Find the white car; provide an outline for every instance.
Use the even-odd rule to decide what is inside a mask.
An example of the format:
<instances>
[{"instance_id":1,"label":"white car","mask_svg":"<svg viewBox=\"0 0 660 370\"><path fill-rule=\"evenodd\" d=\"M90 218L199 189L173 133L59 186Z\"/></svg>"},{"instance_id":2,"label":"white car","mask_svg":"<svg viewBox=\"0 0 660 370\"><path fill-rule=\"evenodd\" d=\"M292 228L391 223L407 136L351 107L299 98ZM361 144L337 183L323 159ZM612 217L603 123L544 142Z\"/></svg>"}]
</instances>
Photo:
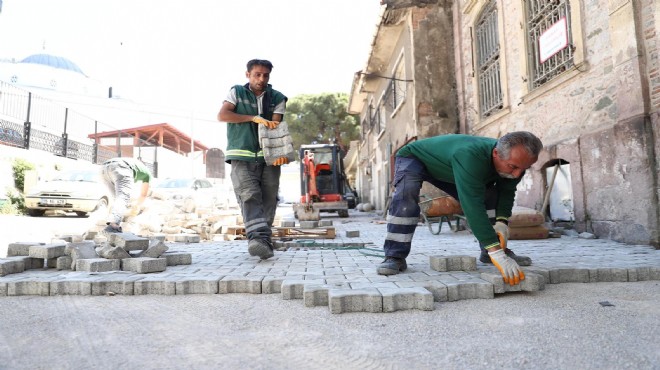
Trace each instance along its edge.
<instances>
[{"instance_id":1,"label":"white car","mask_svg":"<svg viewBox=\"0 0 660 370\"><path fill-rule=\"evenodd\" d=\"M47 210L60 210L66 212L75 212L78 216L85 217L88 213L108 206L111 197L109 188L102 181L100 172L96 170L67 170L56 174L51 180L39 182L31 192L25 196L25 205L30 216L43 216Z\"/></svg>"}]
</instances>

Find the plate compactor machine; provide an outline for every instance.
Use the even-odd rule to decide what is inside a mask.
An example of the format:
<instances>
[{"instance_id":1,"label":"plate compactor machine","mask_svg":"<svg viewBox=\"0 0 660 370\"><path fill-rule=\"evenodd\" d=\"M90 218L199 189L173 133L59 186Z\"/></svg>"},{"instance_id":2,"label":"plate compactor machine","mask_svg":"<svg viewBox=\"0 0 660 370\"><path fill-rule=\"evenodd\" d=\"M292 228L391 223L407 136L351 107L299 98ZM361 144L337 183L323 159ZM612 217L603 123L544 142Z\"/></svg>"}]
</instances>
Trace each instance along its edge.
<instances>
[{"instance_id":1,"label":"plate compactor machine","mask_svg":"<svg viewBox=\"0 0 660 370\"><path fill-rule=\"evenodd\" d=\"M313 144L309 145L302 145L299 151L300 159L301 191L301 202L293 205L295 217L302 221L316 221L320 219L320 212L337 212L339 217L348 217L349 202L344 198L344 186L346 179L343 168L343 163L340 153L340 147L336 144Z\"/></svg>"}]
</instances>

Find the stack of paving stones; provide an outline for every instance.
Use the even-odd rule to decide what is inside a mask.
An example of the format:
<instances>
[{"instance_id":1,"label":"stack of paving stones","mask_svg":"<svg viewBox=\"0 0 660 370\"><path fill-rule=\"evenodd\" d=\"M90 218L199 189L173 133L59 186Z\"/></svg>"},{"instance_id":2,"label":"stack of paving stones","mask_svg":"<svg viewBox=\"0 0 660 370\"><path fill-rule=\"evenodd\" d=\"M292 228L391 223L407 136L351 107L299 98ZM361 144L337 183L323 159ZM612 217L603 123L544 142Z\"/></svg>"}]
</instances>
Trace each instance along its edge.
<instances>
[{"instance_id":1,"label":"stack of paving stones","mask_svg":"<svg viewBox=\"0 0 660 370\"><path fill-rule=\"evenodd\" d=\"M488 299L513 291L530 292L542 291L547 284L613 282L630 282L646 280L660 280L660 251L649 246L620 244L613 241L562 236L556 239L514 241L509 244L517 254L530 256L535 264L523 268L527 279L515 286L504 284L497 268L475 260L479 253L478 243L468 231L453 232L446 230L435 236L423 225L416 230L406 272L397 275L383 276L376 274L376 267L382 260L382 249L377 253L386 236L386 224L372 214L352 212L349 219L335 224L338 233L335 239L313 241L320 248L290 249L275 252L275 256L267 260L249 256L245 240L196 243L174 243L175 248L184 248L194 263L168 266L166 271L139 274L134 267L123 271L82 271L77 268L82 258L76 257L76 270L60 270L43 266L57 266L57 259L67 256L74 259L66 250L73 250L74 243L33 244L26 247L28 253L0 260L0 295L60 295L64 294L97 295L113 294L134 295L157 294L163 295L244 293L253 294L276 294L287 300L300 300L307 307L327 306L331 313L360 312L389 312L403 310L432 310L454 301ZM360 237L346 237L346 231L360 230ZM138 248L126 251L130 254L144 253ZM131 238L123 240L124 246L131 244ZM80 252L90 249L78 245ZM10 247L13 253L21 248ZM25 266L40 267L25 270ZM64 256L56 254L63 249Z\"/></svg>"}]
</instances>

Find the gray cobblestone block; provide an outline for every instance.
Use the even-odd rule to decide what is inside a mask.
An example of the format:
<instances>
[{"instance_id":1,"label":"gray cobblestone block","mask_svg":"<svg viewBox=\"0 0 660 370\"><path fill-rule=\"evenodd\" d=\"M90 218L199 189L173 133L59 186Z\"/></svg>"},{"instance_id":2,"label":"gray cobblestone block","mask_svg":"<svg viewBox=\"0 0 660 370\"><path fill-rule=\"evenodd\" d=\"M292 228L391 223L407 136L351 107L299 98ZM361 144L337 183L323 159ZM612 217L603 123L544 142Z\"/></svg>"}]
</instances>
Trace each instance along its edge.
<instances>
[{"instance_id":1,"label":"gray cobblestone block","mask_svg":"<svg viewBox=\"0 0 660 370\"><path fill-rule=\"evenodd\" d=\"M176 281L171 279L161 278L155 278L153 279L149 279L139 280L134 282L134 295L148 295L152 294L157 295L176 295Z\"/></svg>"},{"instance_id":2,"label":"gray cobblestone block","mask_svg":"<svg viewBox=\"0 0 660 370\"><path fill-rule=\"evenodd\" d=\"M93 240L96 245L100 245L106 243L110 243L110 242L109 238L104 235L98 234L93 238Z\"/></svg>"},{"instance_id":3,"label":"gray cobblestone block","mask_svg":"<svg viewBox=\"0 0 660 370\"><path fill-rule=\"evenodd\" d=\"M630 282L645 281L649 280L650 274L650 272L649 267L633 267L628 269L628 281Z\"/></svg>"},{"instance_id":4,"label":"gray cobblestone block","mask_svg":"<svg viewBox=\"0 0 660 370\"><path fill-rule=\"evenodd\" d=\"M299 221L300 225L300 228L303 229L318 228L319 224L319 222L317 221Z\"/></svg>"},{"instance_id":5,"label":"gray cobblestone block","mask_svg":"<svg viewBox=\"0 0 660 370\"><path fill-rule=\"evenodd\" d=\"M83 236L85 241L86 240L93 241L96 237L98 234L98 232L96 231L88 230Z\"/></svg>"},{"instance_id":6,"label":"gray cobblestone block","mask_svg":"<svg viewBox=\"0 0 660 370\"><path fill-rule=\"evenodd\" d=\"M82 271L91 273L96 272L121 271L121 260L115 259L95 258L90 259L78 259L76 262L76 271Z\"/></svg>"},{"instance_id":7,"label":"gray cobblestone block","mask_svg":"<svg viewBox=\"0 0 660 370\"><path fill-rule=\"evenodd\" d=\"M539 291L545 289L545 278L541 275L530 271L524 270L525 278L520 284L515 285L505 284L500 273L490 272L485 272L480 275L482 279L492 284L494 294L500 294L508 292L523 291Z\"/></svg>"},{"instance_id":8,"label":"gray cobblestone block","mask_svg":"<svg viewBox=\"0 0 660 370\"><path fill-rule=\"evenodd\" d=\"M16 281L12 281L7 283L7 295L10 296L35 295L44 296L48 296L50 289L50 281L18 280Z\"/></svg>"},{"instance_id":9,"label":"gray cobblestone block","mask_svg":"<svg viewBox=\"0 0 660 370\"><path fill-rule=\"evenodd\" d=\"M456 271L476 271L476 258L474 257L463 255L455 255L453 256L430 256L429 261L430 266L433 270L441 272Z\"/></svg>"},{"instance_id":10,"label":"gray cobblestone block","mask_svg":"<svg viewBox=\"0 0 660 370\"><path fill-rule=\"evenodd\" d=\"M303 300L305 307L328 306L329 304L328 294L329 290L335 288L333 285L323 284L316 285L314 284L309 284L304 286L303 293Z\"/></svg>"},{"instance_id":11,"label":"gray cobblestone block","mask_svg":"<svg viewBox=\"0 0 660 370\"><path fill-rule=\"evenodd\" d=\"M649 280L660 280L660 266L652 266L650 267L649 268Z\"/></svg>"},{"instance_id":12,"label":"gray cobblestone block","mask_svg":"<svg viewBox=\"0 0 660 370\"><path fill-rule=\"evenodd\" d=\"M456 284L457 290L452 290L452 293L456 293L456 296L452 296L452 301L458 300L475 299L494 299L494 293L493 286L491 283L484 281L462 281ZM447 284L449 292L449 288L453 284Z\"/></svg>"},{"instance_id":13,"label":"gray cobblestone block","mask_svg":"<svg viewBox=\"0 0 660 370\"><path fill-rule=\"evenodd\" d=\"M429 310L434 310L434 298L431 292L421 287L415 288L378 288L382 296L382 308L383 312L390 312L413 309L431 311Z\"/></svg>"},{"instance_id":14,"label":"gray cobblestone block","mask_svg":"<svg viewBox=\"0 0 660 370\"><path fill-rule=\"evenodd\" d=\"M527 274L529 272L531 272L540 275L544 278L544 284L550 284L552 283L550 277L550 269L540 267L536 266L526 266L523 271Z\"/></svg>"},{"instance_id":15,"label":"gray cobblestone block","mask_svg":"<svg viewBox=\"0 0 660 370\"><path fill-rule=\"evenodd\" d=\"M65 255L64 250L65 252L66 244L57 242L57 243L46 244L42 245L34 245L29 247L29 256L34 258L38 258L47 259L54 258Z\"/></svg>"},{"instance_id":16,"label":"gray cobblestone block","mask_svg":"<svg viewBox=\"0 0 660 370\"><path fill-rule=\"evenodd\" d=\"M137 250L146 250L149 246L149 239L147 238L140 237L130 233L116 233L110 235L114 235L114 240L112 244L117 247L120 247L126 251Z\"/></svg>"},{"instance_id":17,"label":"gray cobblestone block","mask_svg":"<svg viewBox=\"0 0 660 370\"><path fill-rule=\"evenodd\" d=\"M176 282L176 295L189 294L217 294L219 289L219 280L223 277L214 277L216 278L198 279L196 278L191 280L179 281Z\"/></svg>"},{"instance_id":18,"label":"gray cobblestone block","mask_svg":"<svg viewBox=\"0 0 660 370\"><path fill-rule=\"evenodd\" d=\"M45 261L44 259L40 258L35 258L27 256L15 256L13 257L8 257L5 259L12 260L22 260L24 263L24 270L41 269L42 269L46 266Z\"/></svg>"},{"instance_id":19,"label":"gray cobblestone block","mask_svg":"<svg viewBox=\"0 0 660 370\"><path fill-rule=\"evenodd\" d=\"M226 276L219 281L219 287L218 294L237 293L242 293L261 294L262 283L263 277L228 276Z\"/></svg>"},{"instance_id":20,"label":"gray cobblestone block","mask_svg":"<svg viewBox=\"0 0 660 370\"><path fill-rule=\"evenodd\" d=\"M333 221L331 220L319 220L319 226L322 227L328 227L333 226Z\"/></svg>"},{"instance_id":21,"label":"gray cobblestone block","mask_svg":"<svg viewBox=\"0 0 660 370\"><path fill-rule=\"evenodd\" d=\"M0 297L7 296L7 283L1 282L0 283Z\"/></svg>"},{"instance_id":22,"label":"gray cobblestone block","mask_svg":"<svg viewBox=\"0 0 660 370\"><path fill-rule=\"evenodd\" d=\"M175 234L177 235L173 235L174 241L175 242L194 243L198 243L202 240L201 239L200 235L190 234Z\"/></svg>"},{"instance_id":23,"label":"gray cobblestone block","mask_svg":"<svg viewBox=\"0 0 660 370\"><path fill-rule=\"evenodd\" d=\"M265 277L262 281L262 294L270 294L281 293L281 285L285 278L279 277Z\"/></svg>"},{"instance_id":24,"label":"gray cobblestone block","mask_svg":"<svg viewBox=\"0 0 660 370\"><path fill-rule=\"evenodd\" d=\"M283 280L281 287L281 291L282 299L286 300L297 299L303 299L304 285L317 285L326 283L323 279L307 280L295 280Z\"/></svg>"},{"instance_id":25,"label":"gray cobblestone block","mask_svg":"<svg viewBox=\"0 0 660 370\"><path fill-rule=\"evenodd\" d=\"M166 259L167 266L188 265L192 264L192 256L190 253L182 252L166 252L160 257Z\"/></svg>"},{"instance_id":26,"label":"gray cobblestone block","mask_svg":"<svg viewBox=\"0 0 660 370\"><path fill-rule=\"evenodd\" d=\"M70 270L72 269L72 265L73 259L69 256L61 256L56 259L56 264L55 268L58 270Z\"/></svg>"},{"instance_id":27,"label":"gray cobblestone block","mask_svg":"<svg viewBox=\"0 0 660 370\"><path fill-rule=\"evenodd\" d=\"M105 278L95 281L91 282L91 294L95 296L106 295L111 294L130 295L134 295L134 280L129 277L110 278L104 277Z\"/></svg>"},{"instance_id":28,"label":"gray cobblestone block","mask_svg":"<svg viewBox=\"0 0 660 370\"><path fill-rule=\"evenodd\" d=\"M333 289L328 292L328 301L330 312L334 314L349 312L370 312L374 313L383 311L383 301L381 293L375 288L354 290L352 289Z\"/></svg>"},{"instance_id":29,"label":"gray cobblestone block","mask_svg":"<svg viewBox=\"0 0 660 370\"><path fill-rule=\"evenodd\" d=\"M360 237L360 231L358 230L347 230L345 234L347 238L355 238Z\"/></svg>"},{"instance_id":30,"label":"gray cobblestone block","mask_svg":"<svg viewBox=\"0 0 660 370\"><path fill-rule=\"evenodd\" d=\"M296 226L296 222L294 221L281 221L280 226L283 227L294 227Z\"/></svg>"},{"instance_id":31,"label":"gray cobblestone block","mask_svg":"<svg viewBox=\"0 0 660 370\"><path fill-rule=\"evenodd\" d=\"M65 248L65 255L69 256L72 255L73 251L77 249L79 250L81 249L85 251L90 249L91 247L92 251L96 246L96 242L95 244L93 241L83 241L79 242L75 242L67 243L66 247ZM85 258L96 258L90 256Z\"/></svg>"},{"instance_id":32,"label":"gray cobblestone block","mask_svg":"<svg viewBox=\"0 0 660 370\"><path fill-rule=\"evenodd\" d=\"M121 269L125 271L130 271L142 274L145 273L161 272L166 270L167 264L166 259L158 258L139 257L137 258L130 258L122 259Z\"/></svg>"},{"instance_id":33,"label":"gray cobblestone block","mask_svg":"<svg viewBox=\"0 0 660 370\"><path fill-rule=\"evenodd\" d=\"M54 281L50 283L50 290L49 294L52 296L61 295L91 295L91 281L61 280L58 281Z\"/></svg>"},{"instance_id":34,"label":"gray cobblestone block","mask_svg":"<svg viewBox=\"0 0 660 370\"><path fill-rule=\"evenodd\" d=\"M20 273L25 271L25 262L21 259L12 259L6 258L8 259L0 259L0 276L4 276L10 274Z\"/></svg>"},{"instance_id":35,"label":"gray cobblestone block","mask_svg":"<svg viewBox=\"0 0 660 370\"><path fill-rule=\"evenodd\" d=\"M138 255L141 257L159 258L159 257L169 249L164 243L161 242L159 243L151 246L147 249Z\"/></svg>"},{"instance_id":36,"label":"gray cobblestone block","mask_svg":"<svg viewBox=\"0 0 660 370\"><path fill-rule=\"evenodd\" d=\"M45 260L45 266L48 268L57 268L57 259L60 258L60 257L55 257L57 258L53 258ZM65 255L66 256L60 256L63 257L69 257ZM43 269L43 265L42 263L42 267ZM42 261L43 263L43 260Z\"/></svg>"},{"instance_id":37,"label":"gray cobblestone block","mask_svg":"<svg viewBox=\"0 0 660 370\"><path fill-rule=\"evenodd\" d=\"M109 244L104 244L97 252L100 257L107 259L119 260L129 258L132 256L125 250L121 247L117 246L113 246Z\"/></svg>"},{"instance_id":38,"label":"gray cobblestone block","mask_svg":"<svg viewBox=\"0 0 660 370\"><path fill-rule=\"evenodd\" d=\"M550 271L550 279L551 283L589 283L589 270L582 268L558 268Z\"/></svg>"},{"instance_id":39,"label":"gray cobblestone block","mask_svg":"<svg viewBox=\"0 0 660 370\"><path fill-rule=\"evenodd\" d=\"M448 290L447 286L441 282L433 280L425 280L423 281L408 281L396 282L397 286L402 288L406 288L421 287L429 291L433 295L434 301L439 302L444 302L448 301Z\"/></svg>"},{"instance_id":40,"label":"gray cobblestone block","mask_svg":"<svg viewBox=\"0 0 660 370\"><path fill-rule=\"evenodd\" d=\"M17 256L29 256L29 247L36 245L44 245L44 243L34 242L17 242L8 244L7 255L8 257Z\"/></svg>"},{"instance_id":41,"label":"gray cobblestone block","mask_svg":"<svg viewBox=\"0 0 660 370\"><path fill-rule=\"evenodd\" d=\"M589 282L628 282L628 270L624 268L599 268L595 269L589 269Z\"/></svg>"}]
</instances>

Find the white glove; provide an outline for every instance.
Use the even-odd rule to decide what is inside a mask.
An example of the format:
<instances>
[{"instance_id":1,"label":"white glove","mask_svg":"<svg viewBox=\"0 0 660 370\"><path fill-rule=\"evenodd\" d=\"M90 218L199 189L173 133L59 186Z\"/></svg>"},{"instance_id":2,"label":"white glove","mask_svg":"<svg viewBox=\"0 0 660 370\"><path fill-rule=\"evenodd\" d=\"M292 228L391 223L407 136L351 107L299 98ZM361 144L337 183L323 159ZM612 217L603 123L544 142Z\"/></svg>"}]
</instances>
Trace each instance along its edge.
<instances>
[{"instance_id":1,"label":"white glove","mask_svg":"<svg viewBox=\"0 0 660 370\"><path fill-rule=\"evenodd\" d=\"M501 274L505 283L507 283L513 286L518 284L526 278L523 272L520 268L516 261L509 257L505 254L504 249L500 249L489 253L489 255L495 267L497 267Z\"/></svg>"},{"instance_id":2,"label":"white glove","mask_svg":"<svg viewBox=\"0 0 660 370\"><path fill-rule=\"evenodd\" d=\"M498 220L493 227L499 239L501 248L503 249L507 247L507 245L509 237L509 227L503 222L499 221Z\"/></svg>"}]
</instances>

